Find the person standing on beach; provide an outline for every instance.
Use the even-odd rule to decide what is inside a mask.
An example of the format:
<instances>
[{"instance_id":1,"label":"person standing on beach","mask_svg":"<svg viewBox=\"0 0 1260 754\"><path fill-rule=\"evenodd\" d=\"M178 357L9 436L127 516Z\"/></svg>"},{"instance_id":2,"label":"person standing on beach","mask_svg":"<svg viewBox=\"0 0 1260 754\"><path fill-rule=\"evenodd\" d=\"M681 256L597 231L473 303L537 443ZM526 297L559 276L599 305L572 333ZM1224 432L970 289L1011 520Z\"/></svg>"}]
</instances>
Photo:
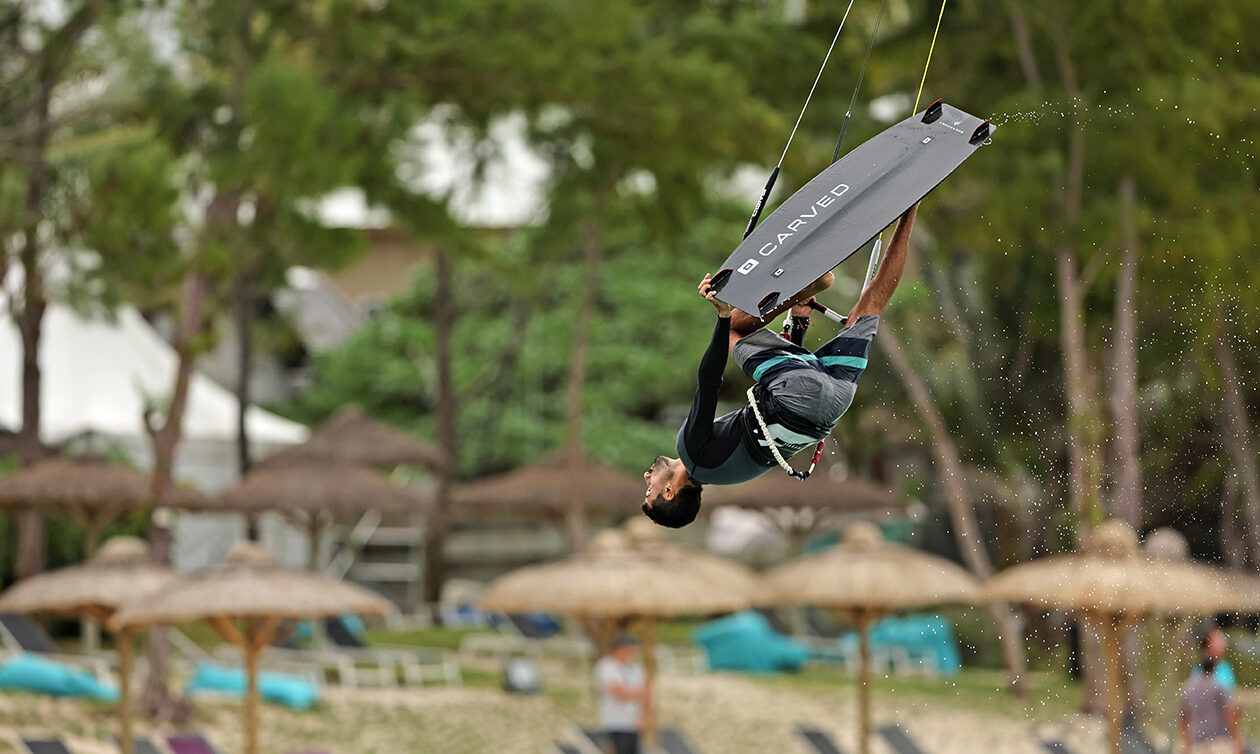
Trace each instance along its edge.
<instances>
[{"instance_id":1,"label":"person standing on beach","mask_svg":"<svg viewBox=\"0 0 1260 754\"><path fill-rule=\"evenodd\" d=\"M612 754L639 754L639 732L642 726L650 694L643 666L634 660L635 639L624 635L615 640L612 651L595 664L594 673L598 696L598 710L601 726L612 743Z\"/></svg>"},{"instance_id":2,"label":"person standing on beach","mask_svg":"<svg viewBox=\"0 0 1260 754\"><path fill-rule=\"evenodd\" d=\"M1230 692L1212 676L1217 660L1209 656L1203 660L1198 672L1192 673L1183 688L1179 727L1182 754L1244 754L1244 742L1241 731L1240 711L1231 702Z\"/></svg>"}]
</instances>

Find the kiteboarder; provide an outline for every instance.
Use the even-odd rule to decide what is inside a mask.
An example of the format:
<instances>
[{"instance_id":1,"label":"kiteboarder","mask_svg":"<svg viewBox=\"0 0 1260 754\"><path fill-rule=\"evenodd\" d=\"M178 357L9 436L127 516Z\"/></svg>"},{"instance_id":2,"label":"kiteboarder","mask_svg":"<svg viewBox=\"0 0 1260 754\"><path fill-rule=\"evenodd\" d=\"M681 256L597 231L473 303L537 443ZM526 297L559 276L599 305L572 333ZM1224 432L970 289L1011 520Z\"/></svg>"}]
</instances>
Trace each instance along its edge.
<instances>
[{"instance_id":1,"label":"kiteboarder","mask_svg":"<svg viewBox=\"0 0 1260 754\"><path fill-rule=\"evenodd\" d=\"M845 329L813 353L801 346L814 294L831 284L831 272L777 309L793 308L793 339L789 341L763 327L774 316L758 317L736 309L718 299L707 274L698 286L699 293L716 308L718 316L712 339L699 364L698 385L689 414L676 438L677 459L659 455L644 476L647 486L642 511L659 525L677 528L691 523L699 511L703 484L737 484L758 477L779 463L770 441L785 459L825 439L851 404L881 315L901 279L917 204L900 218L883 262L849 314ZM716 406L728 354L755 382L751 404L715 419ZM762 430L763 424L769 430L770 440Z\"/></svg>"}]
</instances>

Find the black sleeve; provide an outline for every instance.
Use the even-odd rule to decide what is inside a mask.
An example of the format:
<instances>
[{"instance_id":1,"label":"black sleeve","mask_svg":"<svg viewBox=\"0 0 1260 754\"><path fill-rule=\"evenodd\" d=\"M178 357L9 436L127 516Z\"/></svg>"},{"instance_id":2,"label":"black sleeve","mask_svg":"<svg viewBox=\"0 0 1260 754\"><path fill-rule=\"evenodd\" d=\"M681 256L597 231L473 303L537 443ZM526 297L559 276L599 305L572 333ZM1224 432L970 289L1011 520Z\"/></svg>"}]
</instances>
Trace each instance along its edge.
<instances>
[{"instance_id":1,"label":"black sleeve","mask_svg":"<svg viewBox=\"0 0 1260 754\"><path fill-rule=\"evenodd\" d=\"M792 317L792 324L790 334L790 339L793 344L799 347L803 347L804 343L804 339L809 322L809 317Z\"/></svg>"},{"instance_id":2,"label":"black sleeve","mask_svg":"<svg viewBox=\"0 0 1260 754\"><path fill-rule=\"evenodd\" d=\"M722 384L729 348L730 318L719 317L711 341L700 362L698 370L698 385L689 414L683 428L683 439L689 454L695 459L702 453L705 447L713 438L713 427L719 391Z\"/></svg>"}]
</instances>

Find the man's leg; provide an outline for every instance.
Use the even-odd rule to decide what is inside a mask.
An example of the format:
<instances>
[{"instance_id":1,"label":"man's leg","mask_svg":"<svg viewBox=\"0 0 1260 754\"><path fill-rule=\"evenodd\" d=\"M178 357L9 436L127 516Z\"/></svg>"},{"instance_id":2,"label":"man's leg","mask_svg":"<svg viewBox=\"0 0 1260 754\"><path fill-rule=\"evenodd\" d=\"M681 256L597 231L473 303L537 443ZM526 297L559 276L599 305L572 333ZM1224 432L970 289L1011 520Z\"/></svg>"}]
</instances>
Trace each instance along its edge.
<instances>
[{"instance_id":1,"label":"man's leg","mask_svg":"<svg viewBox=\"0 0 1260 754\"><path fill-rule=\"evenodd\" d=\"M738 309L733 309L731 321L731 348L741 338L763 327L796 304L806 300L831 287L834 283L834 273L827 272L800 292L781 303L769 314L765 317L758 317Z\"/></svg>"}]
</instances>

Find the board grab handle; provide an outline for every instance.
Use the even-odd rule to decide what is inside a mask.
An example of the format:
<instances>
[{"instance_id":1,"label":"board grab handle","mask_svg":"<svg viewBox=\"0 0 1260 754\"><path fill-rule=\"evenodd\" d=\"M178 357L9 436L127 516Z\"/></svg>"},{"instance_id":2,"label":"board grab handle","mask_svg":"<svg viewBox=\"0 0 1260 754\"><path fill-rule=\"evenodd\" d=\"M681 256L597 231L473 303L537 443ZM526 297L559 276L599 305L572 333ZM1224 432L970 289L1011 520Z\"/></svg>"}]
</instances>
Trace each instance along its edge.
<instances>
[{"instance_id":1,"label":"board grab handle","mask_svg":"<svg viewBox=\"0 0 1260 754\"><path fill-rule=\"evenodd\" d=\"M821 304L814 300L808 302L810 307L844 327L847 323L847 317L836 312Z\"/></svg>"}]
</instances>

